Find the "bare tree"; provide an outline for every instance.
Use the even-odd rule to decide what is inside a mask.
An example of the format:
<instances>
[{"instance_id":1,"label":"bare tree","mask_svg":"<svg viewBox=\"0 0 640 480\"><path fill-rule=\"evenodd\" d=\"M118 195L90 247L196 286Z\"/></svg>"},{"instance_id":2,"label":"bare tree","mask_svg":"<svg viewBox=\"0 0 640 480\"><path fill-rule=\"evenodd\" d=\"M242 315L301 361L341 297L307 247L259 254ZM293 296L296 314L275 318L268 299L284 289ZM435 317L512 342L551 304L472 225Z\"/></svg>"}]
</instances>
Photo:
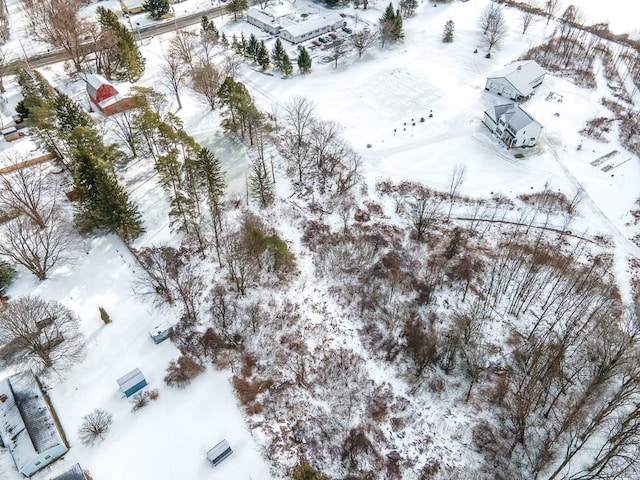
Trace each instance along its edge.
<instances>
[{"instance_id":1,"label":"bare tree","mask_svg":"<svg viewBox=\"0 0 640 480\"><path fill-rule=\"evenodd\" d=\"M194 66L194 53L197 42L197 37L196 33L180 30L175 33L170 42L170 54L176 57L189 67L189 70L193 70Z\"/></svg>"},{"instance_id":2,"label":"bare tree","mask_svg":"<svg viewBox=\"0 0 640 480\"><path fill-rule=\"evenodd\" d=\"M426 192L417 196L410 206L409 217L410 222L415 232L415 241L421 241L427 231L437 220L442 218L441 206L442 200L429 196Z\"/></svg>"},{"instance_id":3,"label":"bare tree","mask_svg":"<svg viewBox=\"0 0 640 480\"><path fill-rule=\"evenodd\" d=\"M30 34L36 39L47 43L57 48L61 48L66 52L73 63L76 71L82 71L82 63L88 49L82 45L89 33L88 29L89 21L79 16L78 12L86 3L82 0L22 0Z\"/></svg>"},{"instance_id":4,"label":"bare tree","mask_svg":"<svg viewBox=\"0 0 640 480\"><path fill-rule=\"evenodd\" d=\"M193 68L191 73L193 88L196 92L200 94L213 111L216 105L218 91L223 81L223 77L222 73L212 61L205 57L197 61Z\"/></svg>"},{"instance_id":5,"label":"bare tree","mask_svg":"<svg viewBox=\"0 0 640 480\"><path fill-rule=\"evenodd\" d=\"M377 40L376 33L368 29L366 29L355 33L350 37L350 41L358 53L358 57L360 57L370 48L374 45Z\"/></svg>"},{"instance_id":6,"label":"bare tree","mask_svg":"<svg viewBox=\"0 0 640 480\"><path fill-rule=\"evenodd\" d=\"M112 415L108 412L102 409L96 409L84 416L80 427L78 433L81 443L88 446L92 445L103 440L112 424Z\"/></svg>"},{"instance_id":7,"label":"bare tree","mask_svg":"<svg viewBox=\"0 0 640 480\"><path fill-rule=\"evenodd\" d=\"M79 321L74 312L57 301L47 301L39 297L31 296L25 296L13 299L4 310L0 311L0 343L3 347L3 352L10 360L29 365L39 371L50 368L65 369L82 358L84 354L84 339L78 329Z\"/></svg>"},{"instance_id":8,"label":"bare tree","mask_svg":"<svg viewBox=\"0 0 640 480\"><path fill-rule=\"evenodd\" d=\"M547 20L546 24L548 25L551 18L555 16L559 10L561 6L561 0L546 0L544 7L544 11L547 16Z\"/></svg>"},{"instance_id":9,"label":"bare tree","mask_svg":"<svg viewBox=\"0 0 640 480\"><path fill-rule=\"evenodd\" d=\"M449 197L449 208L447 217L448 221L451 217L451 213L459 187L461 186L464 181L465 174L466 170L466 166L462 165L456 165L451 173L448 191Z\"/></svg>"},{"instance_id":10,"label":"bare tree","mask_svg":"<svg viewBox=\"0 0 640 480\"><path fill-rule=\"evenodd\" d=\"M338 60L344 56L348 51L346 43L344 40L336 40L333 44L330 53L329 57L334 61L334 68L337 68L338 64Z\"/></svg>"},{"instance_id":11,"label":"bare tree","mask_svg":"<svg viewBox=\"0 0 640 480\"><path fill-rule=\"evenodd\" d=\"M529 27L537 20L537 15L529 10L522 10L520 18L520 23L522 27L522 34L524 35Z\"/></svg>"},{"instance_id":12,"label":"bare tree","mask_svg":"<svg viewBox=\"0 0 640 480\"><path fill-rule=\"evenodd\" d=\"M3 83L4 77L7 72L7 65L9 58L7 57L7 53L4 48L0 48L0 93L4 93L6 91Z\"/></svg>"},{"instance_id":13,"label":"bare tree","mask_svg":"<svg viewBox=\"0 0 640 480\"><path fill-rule=\"evenodd\" d=\"M291 101L286 104L283 109L284 113L283 118L286 128L290 130L293 134L296 145L302 145L306 136L310 133L311 128L315 121L315 106L312 101L304 97L294 97Z\"/></svg>"},{"instance_id":14,"label":"bare tree","mask_svg":"<svg viewBox=\"0 0 640 480\"><path fill-rule=\"evenodd\" d=\"M30 218L37 227L45 228L48 222L48 218L56 208L55 198L58 192L58 186L48 184L43 177L42 169L20 169L9 175L0 176L0 210L10 213L24 215Z\"/></svg>"},{"instance_id":15,"label":"bare tree","mask_svg":"<svg viewBox=\"0 0 640 480\"><path fill-rule=\"evenodd\" d=\"M162 76L167 86L171 89L175 96L178 106L179 111L182 107L179 92L181 84L183 83L187 75L185 64L181 59L170 53L165 54L164 63L162 66Z\"/></svg>"},{"instance_id":16,"label":"bare tree","mask_svg":"<svg viewBox=\"0 0 640 480\"><path fill-rule=\"evenodd\" d=\"M482 25L484 32L484 36L488 44L489 51L503 38L507 31L507 24L503 13L502 8L493 3L486 8L482 18Z\"/></svg>"},{"instance_id":17,"label":"bare tree","mask_svg":"<svg viewBox=\"0 0 640 480\"><path fill-rule=\"evenodd\" d=\"M6 224L2 232L0 246L0 256L4 256L17 264L22 265L35 275L38 279L43 280L47 278L48 273L54 266L67 257L69 245L69 234L65 224L60 221L52 212L46 220L46 225L42 227L38 226L28 217L19 216Z\"/></svg>"}]
</instances>

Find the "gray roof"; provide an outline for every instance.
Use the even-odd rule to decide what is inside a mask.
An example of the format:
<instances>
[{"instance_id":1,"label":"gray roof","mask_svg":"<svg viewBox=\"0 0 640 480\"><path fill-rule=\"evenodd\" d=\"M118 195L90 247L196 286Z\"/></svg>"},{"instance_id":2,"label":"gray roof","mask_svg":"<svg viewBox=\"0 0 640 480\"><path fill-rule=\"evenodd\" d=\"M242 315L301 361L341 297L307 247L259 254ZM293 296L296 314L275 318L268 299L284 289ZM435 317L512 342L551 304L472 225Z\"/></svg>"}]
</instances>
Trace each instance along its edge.
<instances>
[{"instance_id":1,"label":"gray roof","mask_svg":"<svg viewBox=\"0 0 640 480\"><path fill-rule=\"evenodd\" d=\"M327 25L332 26L339 22L343 21L343 19L338 13L331 13L320 17L314 18L283 28L282 31L286 31L294 38L314 31Z\"/></svg>"},{"instance_id":2,"label":"gray roof","mask_svg":"<svg viewBox=\"0 0 640 480\"><path fill-rule=\"evenodd\" d=\"M505 113L505 121L513 130L517 132L534 122L539 123L518 105L513 108Z\"/></svg>"},{"instance_id":3,"label":"gray roof","mask_svg":"<svg viewBox=\"0 0 640 480\"><path fill-rule=\"evenodd\" d=\"M268 24L273 23L276 27L278 24L275 18L269 14L263 11L256 8L251 8L246 11L246 17L251 18L258 20L263 23Z\"/></svg>"},{"instance_id":4,"label":"gray roof","mask_svg":"<svg viewBox=\"0 0 640 480\"><path fill-rule=\"evenodd\" d=\"M485 112L496 124L499 118L506 112L514 107L513 103L508 104L498 105L493 106Z\"/></svg>"},{"instance_id":5,"label":"gray roof","mask_svg":"<svg viewBox=\"0 0 640 480\"><path fill-rule=\"evenodd\" d=\"M207 459L211 461L215 460L227 451L230 450L230 446L226 440L223 440L217 444L207 452Z\"/></svg>"},{"instance_id":6,"label":"gray roof","mask_svg":"<svg viewBox=\"0 0 640 480\"><path fill-rule=\"evenodd\" d=\"M86 480L84 473L80 465L76 463L72 468L61 474L55 477L51 478L51 480Z\"/></svg>"},{"instance_id":7,"label":"gray roof","mask_svg":"<svg viewBox=\"0 0 640 480\"><path fill-rule=\"evenodd\" d=\"M521 61L515 61L495 74L489 77L489 79L498 78L503 78L505 79L524 96L529 96L533 91L531 84L536 79L545 74L545 70L533 60L525 60Z\"/></svg>"},{"instance_id":8,"label":"gray roof","mask_svg":"<svg viewBox=\"0 0 640 480\"><path fill-rule=\"evenodd\" d=\"M145 380L146 379L138 367L116 381L120 384L120 389L125 392L132 387Z\"/></svg>"},{"instance_id":9,"label":"gray roof","mask_svg":"<svg viewBox=\"0 0 640 480\"><path fill-rule=\"evenodd\" d=\"M0 395L6 396L5 400L0 403L0 434L4 444L8 447L19 470L29 463L36 454L47 450L63 443L62 439L40 389L32 373L28 371L7 378L0 382Z\"/></svg>"},{"instance_id":10,"label":"gray roof","mask_svg":"<svg viewBox=\"0 0 640 480\"><path fill-rule=\"evenodd\" d=\"M110 84L107 80L101 76L96 74L88 74L86 77L87 91L91 97L95 99L97 96L97 91L99 87L105 84Z\"/></svg>"}]
</instances>

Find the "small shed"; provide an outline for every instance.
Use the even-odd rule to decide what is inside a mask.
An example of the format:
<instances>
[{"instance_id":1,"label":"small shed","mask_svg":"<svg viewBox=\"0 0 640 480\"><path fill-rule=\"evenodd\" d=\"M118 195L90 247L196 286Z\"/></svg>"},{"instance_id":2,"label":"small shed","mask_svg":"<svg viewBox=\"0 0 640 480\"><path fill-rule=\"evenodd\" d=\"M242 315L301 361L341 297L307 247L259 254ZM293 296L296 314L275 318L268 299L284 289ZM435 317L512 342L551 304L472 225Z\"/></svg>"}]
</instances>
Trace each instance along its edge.
<instances>
[{"instance_id":1,"label":"small shed","mask_svg":"<svg viewBox=\"0 0 640 480\"><path fill-rule=\"evenodd\" d=\"M140 369L136 368L124 376L117 380L118 383L122 392L127 397L129 397L137 392L143 388L148 384L145 378Z\"/></svg>"},{"instance_id":2,"label":"small shed","mask_svg":"<svg viewBox=\"0 0 640 480\"><path fill-rule=\"evenodd\" d=\"M16 127L14 126L10 126L1 130L1 132L5 140L5 141L10 142L14 140L18 139L22 136L20 132L18 132Z\"/></svg>"},{"instance_id":3,"label":"small shed","mask_svg":"<svg viewBox=\"0 0 640 480\"><path fill-rule=\"evenodd\" d=\"M174 327L168 322L163 322L153 327L150 331L150 335L155 343L158 344L169 338L170 334L174 331Z\"/></svg>"},{"instance_id":4,"label":"small shed","mask_svg":"<svg viewBox=\"0 0 640 480\"><path fill-rule=\"evenodd\" d=\"M83 470L79 464L76 464L68 470L57 476L50 479L52 480L88 480L88 478Z\"/></svg>"},{"instance_id":5,"label":"small shed","mask_svg":"<svg viewBox=\"0 0 640 480\"><path fill-rule=\"evenodd\" d=\"M213 466L217 466L228 457L233 453L233 452L227 441L223 439L223 440L216 445L207 452L207 458Z\"/></svg>"}]
</instances>

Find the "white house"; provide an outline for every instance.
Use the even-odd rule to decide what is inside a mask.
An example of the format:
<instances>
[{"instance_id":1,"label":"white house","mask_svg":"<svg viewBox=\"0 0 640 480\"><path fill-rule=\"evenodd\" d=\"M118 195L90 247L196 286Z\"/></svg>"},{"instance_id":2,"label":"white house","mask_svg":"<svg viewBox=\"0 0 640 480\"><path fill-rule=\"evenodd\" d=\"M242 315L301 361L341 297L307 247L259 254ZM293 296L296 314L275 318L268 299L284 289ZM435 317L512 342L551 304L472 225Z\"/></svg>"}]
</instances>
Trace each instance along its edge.
<instances>
[{"instance_id":1,"label":"white house","mask_svg":"<svg viewBox=\"0 0 640 480\"><path fill-rule=\"evenodd\" d=\"M542 129L542 125L538 122L519 106L512 104L507 104L503 105L497 105L484 112L483 122L489 129L493 133L505 143L509 148L516 147L530 147L535 145Z\"/></svg>"},{"instance_id":2,"label":"white house","mask_svg":"<svg viewBox=\"0 0 640 480\"><path fill-rule=\"evenodd\" d=\"M321 35L330 31L338 29L345 25L344 19L338 13L331 13L320 17L312 18L302 22L282 28L279 35L283 39L295 44Z\"/></svg>"},{"instance_id":3,"label":"white house","mask_svg":"<svg viewBox=\"0 0 640 480\"><path fill-rule=\"evenodd\" d=\"M52 413L50 404L46 401L40 388L33 374L28 371L12 376L0 381L0 441L10 452L17 468L23 475L29 476L64 455L68 450L61 433Z\"/></svg>"},{"instance_id":4,"label":"white house","mask_svg":"<svg viewBox=\"0 0 640 480\"><path fill-rule=\"evenodd\" d=\"M487 78L485 89L486 90L497 95L504 96L514 101L523 101L528 99L534 93L534 89L542 83L546 72L542 67L532 60L526 60L524 61L517 61L512 63L497 73L493 76Z\"/></svg>"},{"instance_id":5,"label":"white house","mask_svg":"<svg viewBox=\"0 0 640 480\"><path fill-rule=\"evenodd\" d=\"M276 35L279 33L282 27L276 18L265 12L256 8L251 8L246 11L246 21L250 24L255 26L271 34Z\"/></svg>"}]
</instances>

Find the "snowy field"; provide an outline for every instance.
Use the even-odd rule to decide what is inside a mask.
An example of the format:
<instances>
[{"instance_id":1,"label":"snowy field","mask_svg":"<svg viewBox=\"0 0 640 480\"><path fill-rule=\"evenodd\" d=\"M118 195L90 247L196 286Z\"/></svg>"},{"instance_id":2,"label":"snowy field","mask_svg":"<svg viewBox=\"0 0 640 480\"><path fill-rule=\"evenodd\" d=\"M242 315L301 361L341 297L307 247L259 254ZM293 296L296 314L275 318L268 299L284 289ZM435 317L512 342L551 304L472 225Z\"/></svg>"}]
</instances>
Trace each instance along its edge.
<instances>
[{"instance_id":1,"label":"snowy field","mask_svg":"<svg viewBox=\"0 0 640 480\"><path fill-rule=\"evenodd\" d=\"M545 126L540 143L519 160L497 142L480 122L484 109L502 101L484 91L485 77L519 57L553 30L540 20L523 36L518 29L518 12L506 9L510 32L488 60L478 27L478 16L489 0L474 0L433 7L427 2L421 4L415 17L405 21L405 43L382 50L377 46L358 59L355 54L340 60L338 67L321 63L322 53L314 50L313 73L283 80L277 72L267 76L254 65L243 65L240 78L266 112L298 95L313 99L320 117L342 124L345 136L365 160L364 171L369 187L383 179L418 181L445 190L453 168L464 164L468 170L460 194L485 198L497 193L511 197L542 189L546 183L570 196L583 187L587 195L583 213L588 231L612 236L620 248L620 265L628 255L640 259L640 249L631 242L630 212L637 198L640 179L640 161L615 142L601 144L577 135L586 120L605 113L598 100L606 93L606 81L598 75L598 89L589 92L551 74L524 108ZM230 372L207 371L184 390L169 388L163 382L166 365L179 354L170 341L156 346L147 333L158 321L178 321L172 309L159 309L135 296L134 278L140 273L131 254L116 237L91 237L78 242L73 261L56 269L44 283L21 270L8 295L32 294L60 301L79 314L87 341L88 358L63 377L50 379L51 395L72 448L65 458L32 478L44 480L78 462L97 480L112 479L243 479L264 480L275 478L261 454L261 440L248 431L229 382ZM248 161L244 146L221 135L219 112L210 112L191 90L182 89L183 109L178 112L190 134L217 154L227 172L230 194L243 198ZM152 166L142 160L132 165L125 178L132 199L141 206L147 233L132 246L138 247L175 241L169 230L165 200L154 178ZM636 0L579 1L591 22L610 20L613 31L629 32L638 25L636 16L628 14L635 6ZM117 390L116 379L138 366L161 396L136 414ZM82 447L76 433L83 416L98 406L112 412L115 424L103 443L95 447ZM150 40L143 48L148 67L139 84L166 91L158 80L162 48L170 36ZM47 78L86 105L82 81L69 82L61 64L41 70ZM15 35L7 46L14 54L42 52L46 47L26 38L18 20L11 25ZM367 11L344 8L349 27L356 27L356 21L374 24L388 2L376 0ZM234 449L234 455L215 470L205 461L206 450L225 437ZM38 156L34 143L26 138L0 147L6 158ZM590 162L617 148L620 161L631 160L605 173ZM175 6L177 15L211 7L211 0L188 0ZM245 23L229 23L228 16L218 23L226 34L259 32ZM279 2L277 12L305 9L319 11L320 6L300 0ZM12 468L6 452L0 455L0 478L10 480L21 478ZM19 98L15 82L9 80L4 121ZM455 42L442 44L442 28L449 18L455 22ZM114 323L102 325L97 307L105 307ZM545 100L550 91L563 95L563 103ZM7 0L10 12L19 10L19 0ZM117 10L117 1L109 0L100 4Z\"/></svg>"}]
</instances>

